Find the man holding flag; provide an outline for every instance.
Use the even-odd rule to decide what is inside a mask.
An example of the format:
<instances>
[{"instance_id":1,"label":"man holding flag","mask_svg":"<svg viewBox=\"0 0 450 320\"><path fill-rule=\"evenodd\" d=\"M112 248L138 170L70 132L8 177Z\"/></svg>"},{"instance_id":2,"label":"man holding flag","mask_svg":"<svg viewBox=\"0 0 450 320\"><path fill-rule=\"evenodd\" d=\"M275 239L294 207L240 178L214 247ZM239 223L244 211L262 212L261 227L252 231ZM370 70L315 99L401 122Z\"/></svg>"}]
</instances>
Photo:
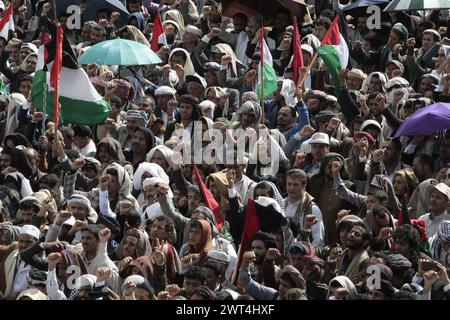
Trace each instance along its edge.
<instances>
[{"instance_id":1,"label":"man holding flag","mask_svg":"<svg viewBox=\"0 0 450 320\"><path fill-rule=\"evenodd\" d=\"M331 76L333 80L335 87L336 92L340 89L339 75L339 71L346 68L348 64L349 56L349 51L345 40L340 29L339 20L339 16L336 16L327 32L325 34L318 51L319 56L321 57L327 67L327 69Z\"/></svg>"},{"instance_id":2,"label":"man holding flag","mask_svg":"<svg viewBox=\"0 0 450 320\"><path fill-rule=\"evenodd\" d=\"M110 107L98 93L90 81L85 71L78 66L76 57L68 42L62 34L62 30L58 31L58 28L48 19L43 21L43 26L48 30L49 40L44 47L42 45L39 51L38 62L32 88L33 104L38 110L53 114L55 120L79 124L95 124L104 123L110 111ZM44 95L45 82L49 84Z\"/></svg>"}]
</instances>

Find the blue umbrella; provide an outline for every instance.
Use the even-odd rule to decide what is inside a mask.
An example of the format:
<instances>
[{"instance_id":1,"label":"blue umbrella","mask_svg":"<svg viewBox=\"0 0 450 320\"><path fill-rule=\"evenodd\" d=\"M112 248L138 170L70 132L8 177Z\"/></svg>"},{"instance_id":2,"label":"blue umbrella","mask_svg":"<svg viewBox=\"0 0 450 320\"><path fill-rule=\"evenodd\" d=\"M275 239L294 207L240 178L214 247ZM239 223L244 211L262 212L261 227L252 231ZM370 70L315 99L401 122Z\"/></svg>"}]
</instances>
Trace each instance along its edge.
<instances>
[{"instance_id":1,"label":"blue umbrella","mask_svg":"<svg viewBox=\"0 0 450 320\"><path fill-rule=\"evenodd\" d=\"M378 5L385 4L389 3L389 0L358 0L358 1L351 3L342 8L342 11L349 11L355 9L368 7L372 5Z\"/></svg>"},{"instance_id":2,"label":"blue umbrella","mask_svg":"<svg viewBox=\"0 0 450 320\"><path fill-rule=\"evenodd\" d=\"M70 5L78 5L84 2L87 2L86 11L82 15L82 22L91 21L97 21L97 12L102 9L107 9L112 12L116 11L120 13L119 27L127 24L128 18L130 14L126 8L120 0L57 0L56 4L58 15L60 15L65 12ZM51 12L50 10L49 15L52 19L54 11L52 6ZM49 2L54 6L52 1Z\"/></svg>"},{"instance_id":3,"label":"blue umbrella","mask_svg":"<svg viewBox=\"0 0 450 320\"><path fill-rule=\"evenodd\" d=\"M439 131L450 128L450 103L437 103L417 110L412 115L405 119L396 132L394 137L421 135L430 135Z\"/></svg>"},{"instance_id":4,"label":"blue umbrella","mask_svg":"<svg viewBox=\"0 0 450 320\"><path fill-rule=\"evenodd\" d=\"M89 48L78 60L80 64L93 64L91 63L109 65L140 65L157 64L162 62L158 55L152 51L149 47L141 43L135 41L123 39L115 39L103 41Z\"/></svg>"}]
</instances>

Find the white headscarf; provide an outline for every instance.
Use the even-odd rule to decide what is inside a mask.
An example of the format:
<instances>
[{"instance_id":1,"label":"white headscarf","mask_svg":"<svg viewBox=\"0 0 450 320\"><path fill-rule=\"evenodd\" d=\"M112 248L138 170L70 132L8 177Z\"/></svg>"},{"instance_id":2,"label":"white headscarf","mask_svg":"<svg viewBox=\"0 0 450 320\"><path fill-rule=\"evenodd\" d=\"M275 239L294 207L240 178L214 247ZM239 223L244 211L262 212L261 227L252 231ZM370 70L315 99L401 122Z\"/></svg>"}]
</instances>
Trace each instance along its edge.
<instances>
[{"instance_id":1,"label":"white headscarf","mask_svg":"<svg viewBox=\"0 0 450 320\"><path fill-rule=\"evenodd\" d=\"M362 91L366 93L369 93L369 88L372 77L376 76L380 79L382 86L382 92L385 92L386 83L388 82L388 78L387 78L386 74L385 74L381 72L371 72L363 82L362 87Z\"/></svg>"},{"instance_id":2,"label":"white headscarf","mask_svg":"<svg viewBox=\"0 0 450 320\"><path fill-rule=\"evenodd\" d=\"M278 167L281 161L288 160L283 150L273 136L269 134L266 140L264 136L260 137L254 146L251 155L251 159L248 161L256 161L256 159L264 160L260 157L268 157L267 154L262 153L260 154L258 147L267 147L270 152L270 165L267 165L264 167L267 172L264 172L264 175L272 175L273 173L278 171ZM268 159L263 159L266 161Z\"/></svg>"},{"instance_id":3,"label":"white headscarf","mask_svg":"<svg viewBox=\"0 0 450 320\"><path fill-rule=\"evenodd\" d=\"M7 111L7 116L5 132L5 136L14 132L17 128L19 123L18 120L18 109L22 105L27 101L26 97L19 93L12 93L9 97L9 105Z\"/></svg>"},{"instance_id":4,"label":"white headscarf","mask_svg":"<svg viewBox=\"0 0 450 320\"><path fill-rule=\"evenodd\" d=\"M243 64L237 58L234 51L229 44L223 43L219 43L214 46L217 49L222 53L230 55L231 59L231 62L228 67L230 69L230 73L231 77L235 78L238 77L237 66Z\"/></svg>"},{"instance_id":5,"label":"white headscarf","mask_svg":"<svg viewBox=\"0 0 450 320\"><path fill-rule=\"evenodd\" d=\"M142 186L142 175L146 172L147 172L153 176L151 177L158 177L162 179L165 183L169 184L170 180L167 174L166 173L158 164L146 162L144 162L139 165L134 175L133 184L134 189L137 190L141 190Z\"/></svg>"},{"instance_id":6,"label":"white headscarf","mask_svg":"<svg viewBox=\"0 0 450 320\"><path fill-rule=\"evenodd\" d=\"M357 292L357 290L355 286L351 280L348 277L344 276L337 276L330 281L328 286L330 289L330 284L335 281L339 283L343 289L344 287L348 293L349 294L356 294ZM327 300L330 296L330 290L329 288L327 295Z\"/></svg>"},{"instance_id":7,"label":"white headscarf","mask_svg":"<svg viewBox=\"0 0 450 320\"><path fill-rule=\"evenodd\" d=\"M176 48L171 51L169 57L169 62L170 62L173 55L175 53L180 51L183 52L186 57L186 61L184 67L183 65L184 69L185 76L192 75L193 75L196 73L192 62L191 59L190 55L185 49L181 48Z\"/></svg>"},{"instance_id":8,"label":"white headscarf","mask_svg":"<svg viewBox=\"0 0 450 320\"><path fill-rule=\"evenodd\" d=\"M395 93L400 92L398 91L403 92L403 96L397 104L397 106L401 104L404 104L408 98L409 95L412 90L408 81L405 79L401 77L396 77L389 80L386 85L386 97L387 105L388 105L392 104L394 99Z\"/></svg>"},{"instance_id":9,"label":"white headscarf","mask_svg":"<svg viewBox=\"0 0 450 320\"><path fill-rule=\"evenodd\" d=\"M19 68L20 70L25 71L27 66L27 62L30 57L36 57L37 59L38 54L33 52L34 53L30 53L23 61L20 65Z\"/></svg>"},{"instance_id":10,"label":"white headscarf","mask_svg":"<svg viewBox=\"0 0 450 320\"><path fill-rule=\"evenodd\" d=\"M146 223L149 219L153 219L157 216L162 215L162 211L160 207L158 202L156 202L149 204L145 198L144 191L149 187L156 187L160 183L165 183L166 181L159 177L153 177L151 178L146 178L143 183L143 190L138 197L138 201L141 207L140 213L141 217L141 226L145 228ZM173 195L172 191L169 186L168 198L172 199Z\"/></svg>"},{"instance_id":11,"label":"white headscarf","mask_svg":"<svg viewBox=\"0 0 450 320\"><path fill-rule=\"evenodd\" d=\"M180 11L174 9L166 12L162 15L162 18L164 22L169 21L175 21L179 28L178 28L180 36L181 36L184 34L185 30L185 25L183 17Z\"/></svg>"},{"instance_id":12,"label":"white headscarf","mask_svg":"<svg viewBox=\"0 0 450 320\"><path fill-rule=\"evenodd\" d=\"M131 194L131 181L128 172L120 165L116 163L112 163L107 167L105 172L109 169L113 169L117 171L118 175L118 182L120 186L119 193L124 196L127 197L132 197Z\"/></svg>"},{"instance_id":13,"label":"white headscarf","mask_svg":"<svg viewBox=\"0 0 450 320\"><path fill-rule=\"evenodd\" d=\"M92 288L93 288L96 282L96 278L97 279L95 275L87 274L85 274L76 279L75 288L79 290L80 289L88 286Z\"/></svg>"},{"instance_id":14,"label":"white headscarf","mask_svg":"<svg viewBox=\"0 0 450 320\"><path fill-rule=\"evenodd\" d=\"M304 37L303 38L301 42L303 43L301 44L306 44L310 45L313 49L315 51L320 47L321 43L321 42L316 36L312 34L309 34Z\"/></svg>"},{"instance_id":15,"label":"white headscarf","mask_svg":"<svg viewBox=\"0 0 450 320\"><path fill-rule=\"evenodd\" d=\"M210 114L206 116L209 117L207 118L213 119L214 115L214 112L216 105L215 103L209 100L203 100L199 105L200 109L210 108Z\"/></svg>"},{"instance_id":16,"label":"white headscarf","mask_svg":"<svg viewBox=\"0 0 450 320\"><path fill-rule=\"evenodd\" d=\"M8 177L12 177L19 185L19 192L22 198L33 195L33 191L31 187L30 182L27 178L25 178L23 174L17 171L16 172L10 173L5 176L5 180Z\"/></svg>"},{"instance_id":17,"label":"white headscarf","mask_svg":"<svg viewBox=\"0 0 450 320\"><path fill-rule=\"evenodd\" d=\"M155 152L158 151L162 154L169 166L171 166L173 162L172 161L172 157L174 153L174 151L169 148L168 147L163 145L160 145L155 147L148 152L146 156L146 160L147 162L151 162Z\"/></svg>"}]
</instances>

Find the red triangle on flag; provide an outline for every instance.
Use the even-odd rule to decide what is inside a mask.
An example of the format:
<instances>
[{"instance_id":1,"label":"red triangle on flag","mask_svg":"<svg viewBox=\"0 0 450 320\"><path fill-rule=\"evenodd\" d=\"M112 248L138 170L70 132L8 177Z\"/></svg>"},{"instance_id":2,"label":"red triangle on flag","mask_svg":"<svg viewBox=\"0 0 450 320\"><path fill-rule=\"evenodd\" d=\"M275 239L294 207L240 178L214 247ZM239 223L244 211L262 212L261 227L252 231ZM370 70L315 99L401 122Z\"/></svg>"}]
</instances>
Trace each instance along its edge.
<instances>
[{"instance_id":1,"label":"red triangle on flag","mask_svg":"<svg viewBox=\"0 0 450 320\"><path fill-rule=\"evenodd\" d=\"M224 218L221 212L220 207L216 200L215 200L213 196L202 180L199 173L196 165L194 165L194 168L195 176L203 198L207 207L212 211L215 217L216 221L216 226L219 231L222 227L224 223Z\"/></svg>"},{"instance_id":2,"label":"red triangle on flag","mask_svg":"<svg viewBox=\"0 0 450 320\"><path fill-rule=\"evenodd\" d=\"M339 16L337 15L334 19L330 27L327 31L322 41L321 46L330 45L339 45L340 43L340 35L339 20Z\"/></svg>"}]
</instances>

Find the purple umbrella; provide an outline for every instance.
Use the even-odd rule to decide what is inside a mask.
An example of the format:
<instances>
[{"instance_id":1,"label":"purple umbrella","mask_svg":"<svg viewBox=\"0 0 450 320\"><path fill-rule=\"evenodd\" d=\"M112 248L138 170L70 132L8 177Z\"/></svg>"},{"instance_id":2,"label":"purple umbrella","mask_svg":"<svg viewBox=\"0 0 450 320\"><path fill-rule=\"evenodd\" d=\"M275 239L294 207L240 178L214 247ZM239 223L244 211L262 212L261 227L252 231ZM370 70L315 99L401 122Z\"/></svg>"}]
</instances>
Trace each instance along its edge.
<instances>
[{"instance_id":1,"label":"purple umbrella","mask_svg":"<svg viewBox=\"0 0 450 320\"><path fill-rule=\"evenodd\" d=\"M438 131L450 128L450 103L438 103L419 109L413 114L404 120L403 122L396 132L394 137L421 135L430 135Z\"/></svg>"}]
</instances>

